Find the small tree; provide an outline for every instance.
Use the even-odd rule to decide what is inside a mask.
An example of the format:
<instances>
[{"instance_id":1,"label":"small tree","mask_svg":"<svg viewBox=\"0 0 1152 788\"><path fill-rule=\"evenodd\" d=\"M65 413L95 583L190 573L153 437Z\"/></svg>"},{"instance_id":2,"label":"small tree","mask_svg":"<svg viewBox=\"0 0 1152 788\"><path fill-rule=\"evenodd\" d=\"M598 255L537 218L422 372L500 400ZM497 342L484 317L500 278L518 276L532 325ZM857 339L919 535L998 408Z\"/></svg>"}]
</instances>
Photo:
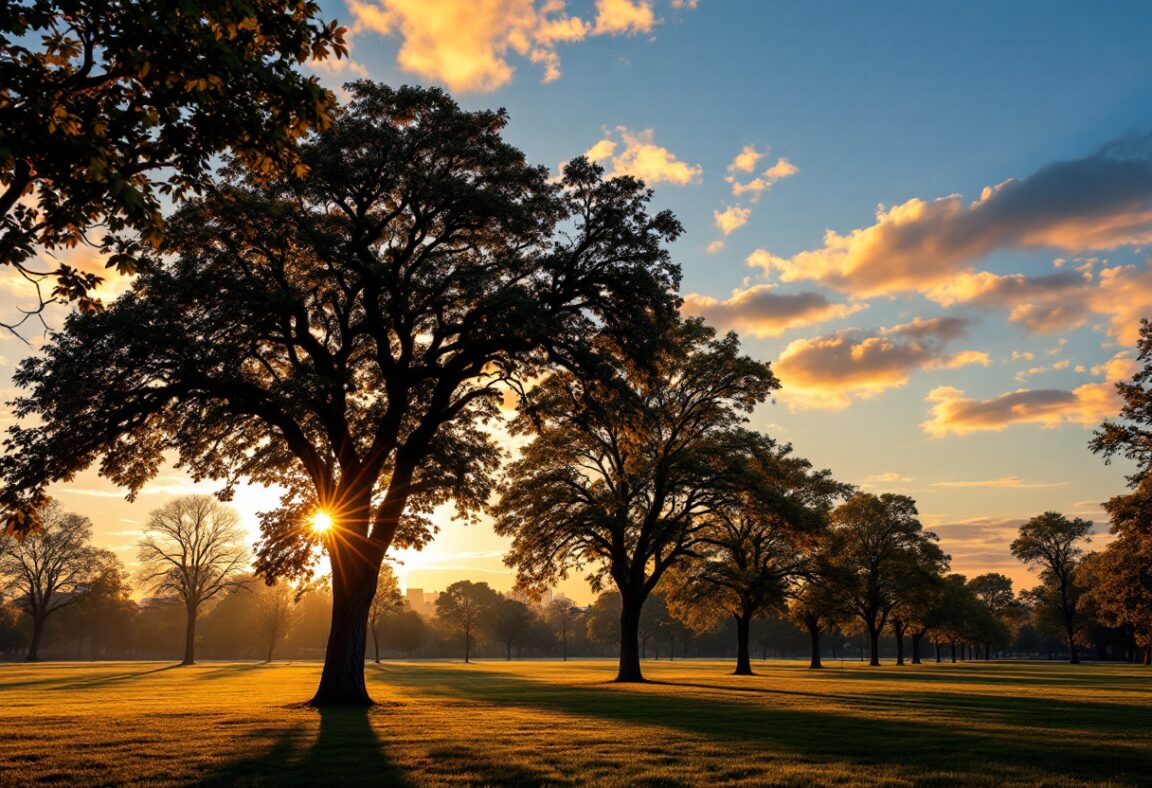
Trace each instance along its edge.
<instances>
[{"instance_id":1,"label":"small tree","mask_svg":"<svg viewBox=\"0 0 1152 788\"><path fill-rule=\"evenodd\" d=\"M193 665L197 619L204 605L223 591L240 585L251 554L236 511L209 496L185 496L174 500L152 512L138 551L141 582L152 594L180 599L185 609L186 621L183 665Z\"/></svg>"},{"instance_id":2,"label":"small tree","mask_svg":"<svg viewBox=\"0 0 1152 788\"><path fill-rule=\"evenodd\" d=\"M840 589L867 633L870 647L870 665L879 666L879 638L893 610L900 602L908 584L918 582L917 577L923 564L944 565L947 559L936 544L937 535L922 530L914 500L906 496L887 494L879 496L861 493L854 496L832 513L833 534L832 561L843 569L835 575L845 584Z\"/></svg>"},{"instance_id":3,"label":"small tree","mask_svg":"<svg viewBox=\"0 0 1152 788\"><path fill-rule=\"evenodd\" d=\"M834 502L852 489L833 480L828 470L813 472L808 461L791 455L791 445L780 446L768 437L749 433L747 454L733 458L734 482L731 497L704 518L707 524L692 557L677 574L668 598L674 614L693 622L697 630L711 627L721 615L731 616L737 624L737 654L736 675L751 675L750 632L751 619L783 604L787 590L805 571Z\"/></svg>"},{"instance_id":4,"label":"small tree","mask_svg":"<svg viewBox=\"0 0 1152 788\"><path fill-rule=\"evenodd\" d=\"M1018 537L1011 544L1012 555L1029 566L1040 570L1043 583L1052 591L1051 600L1059 614L1066 634L1071 664L1080 662L1076 646L1076 636L1080 623L1080 593L1074 581L1077 562L1084 554L1080 543L1089 541L1093 523L1077 518L1070 520L1062 514L1050 511L1033 518L1021 526Z\"/></svg>"},{"instance_id":5,"label":"small tree","mask_svg":"<svg viewBox=\"0 0 1152 788\"><path fill-rule=\"evenodd\" d=\"M456 581L437 597L436 604L437 617L447 625L457 631L463 637L464 653L464 662L469 663L474 633L501 600L501 596L485 582Z\"/></svg>"},{"instance_id":6,"label":"small tree","mask_svg":"<svg viewBox=\"0 0 1152 788\"><path fill-rule=\"evenodd\" d=\"M405 604L395 573L389 564L382 564L376 590L369 613L368 626L372 636L375 663L380 664L380 647L381 631L388 616L402 609Z\"/></svg>"},{"instance_id":7,"label":"small tree","mask_svg":"<svg viewBox=\"0 0 1152 788\"><path fill-rule=\"evenodd\" d=\"M261 583L254 589L255 597L254 611L256 628L266 648L265 655L265 662L272 662L275 648L287 635L296 617L295 593L284 581L272 584Z\"/></svg>"},{"instance_id":8,"label":"small tree","mask_svg":"<svg viewBox=\"0 0 1152 788\"><path fill-rule=\"evenodd\" d=\"M136 603L132 599L128 573L123 563L115 553L107 549L93 548L88 576L77 602L61 611L57 619L63 632L76 641L78 657L87 641L90 658L94 659L114 653L126 654L131 641L133 628L138 610Z\"/></svg>"},{"instance_id":9,"label":"small tree","mask_svg":"<svg viewBox=\"0 0 1152 788\"><path fill-rule=\"evenodd\" d=\"M543 617L561 644L562 656L562 661L568 661L568 648L570 635L572 634L575 615L577 610L570 599L561 595L552 600L545 609Z\"/></svg>"},{"instance_id":10,"label":"small tree","mask_svg":"<svg viewBox=\"0 0 1152 788\"><path fill-rule=\"evenodd\" d=\"M707 517L726 504L734 483L730 458L744 452L750 433L739 428L745 414L779 386L768 365L741 355L735 334L718 339L699 321L686 321L668 332L650 364L636 364L611 338L601 335L599 345L606 366L595 375L556 374L532 391L513 430L535 436L509 470L496 511L496 533L513 537L512 549L504 561L517 570L520 586L542 592L575 568L590 567L589 582L596 591L611 581L621 596L620 646L617 682L642 681L638 629L644 604L668 569L692 554L705 536Z\"/></svg>"},{"instance_id":11,"label":"small tree","mask_svg":"<svg viewBox=\"0 0 1152 788\"><path fill-rule=\"evenodd\" d=\"M32 627L31 640L27 654L27 661L37 661L46 620L56 612L79 601L96 568L96 554L90 544L92 526L88 518L64 511L59 502L49 499L39 514L41 529L19 540L8 536L0 547L0 578L6 593L17 598L29 615Z\"/></svg>"},{"instance_id":12,"label":"small tree","mask_svg":"<svg viewBox=\"0 0 1152 788\"><path fill-rule=\"evenodd\" d=\"M536 617L531 608L519 600L505 597L495 603L487 616L488 628L494 638L505 647L506 660L510 662L513 647L523 645L525 641L532 636Z\"/></svg>"}]
</instances>

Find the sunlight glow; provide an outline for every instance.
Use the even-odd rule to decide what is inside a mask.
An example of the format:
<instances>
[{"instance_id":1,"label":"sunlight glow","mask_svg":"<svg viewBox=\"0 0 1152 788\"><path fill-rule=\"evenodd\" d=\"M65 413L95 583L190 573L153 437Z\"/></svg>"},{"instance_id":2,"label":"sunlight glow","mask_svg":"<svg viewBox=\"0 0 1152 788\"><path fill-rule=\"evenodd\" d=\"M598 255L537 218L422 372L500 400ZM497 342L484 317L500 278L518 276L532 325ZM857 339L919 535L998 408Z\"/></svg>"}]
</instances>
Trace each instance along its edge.
<instances>
[{"instance_id":1,"label":"sunlight glow","mask_svg":"<svg viewBox=\"0 0 1152 788\"><path fill-rule=\"evenodd\" d=\"M314 533L323 535L333 527L333 521L330 515L326 512L322 511L317 511L311 518L311 528Z\"/></svg>"}]
</instances>

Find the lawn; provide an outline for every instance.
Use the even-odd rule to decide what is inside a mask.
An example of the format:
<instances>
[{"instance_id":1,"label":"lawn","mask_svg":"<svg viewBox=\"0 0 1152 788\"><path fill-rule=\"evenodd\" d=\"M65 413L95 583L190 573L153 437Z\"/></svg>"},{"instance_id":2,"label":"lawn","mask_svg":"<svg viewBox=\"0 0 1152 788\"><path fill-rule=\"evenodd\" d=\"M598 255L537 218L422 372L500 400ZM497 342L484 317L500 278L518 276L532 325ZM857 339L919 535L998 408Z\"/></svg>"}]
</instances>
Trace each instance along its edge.
<instances>
[{"instance_id":1,"label":"lawn","mask_svg":"<svg viewBox=\"0 0 1152 788\"><path fill-rule=\"evenodd\" d=\"M837 661L818 673L793 662L757 663L755 677L734 677L725 662L645 662L649 685L618 686L609 683L615 666L607 662L395 663L368 667L370 688L380 705L369 711L317 711L301 706L318 680L318 664L208 663L184 669L160 663L0 664L0 785L53 782L71 785L128 783L225 785L296 784L740 784L786 783L1149 784L1152 772L1152 670L1133 666L1003 662L871 668Z\"/></svg>"}]
</instances>

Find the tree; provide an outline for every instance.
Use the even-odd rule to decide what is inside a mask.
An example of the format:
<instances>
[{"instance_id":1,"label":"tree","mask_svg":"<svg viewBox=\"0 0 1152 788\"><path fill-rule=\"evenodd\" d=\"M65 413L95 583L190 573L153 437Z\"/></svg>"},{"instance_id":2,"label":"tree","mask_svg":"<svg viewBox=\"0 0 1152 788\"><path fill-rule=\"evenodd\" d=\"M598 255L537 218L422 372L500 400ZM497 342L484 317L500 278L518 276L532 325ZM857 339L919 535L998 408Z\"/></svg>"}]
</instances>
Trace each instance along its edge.
<instances>
[{"instance_id":1,"label":"tree","mask_svg":"<svg viewBox=\"0 0 1152 788\"><path fill-rule=\"evenodd\" d=\"M76 603L63 609L57 619L63 632L76 641L78 657L87 640L90 658L94 659L114 653L126 654L132 635L132 630L138 610L136 603L132 600L128 574L123 563L115 553L107 549L92 548L88 576Z\"/></svg>"},{"instance_id":2,"label":"tree","mask_svg":"<svg viewBox=\"0 0 1152 788\"><path fill-rule=\"evenodd\" d=\"M1101 551L1085 558L1077 575L1092 558L1092 583L1081 583L1089 599L1095 606L1102 620L1111 626L1130 627L1138 646L1144 649L1144 664L1152 664L1152 480L1145 479L1132 494L1114 497L1104 504L1113 522L1109 531L1117 537Z\"/></svg>"},{"instance_id":3,"label":"tree","mask_svg":"<svg viewBox=\"0 0 1152 788\"><path fill-rule=\"evenodd\" d=\"M643 605L667 570L692 553L704 536L707 517L724 505L733 480L730 458L741 453L753 434L739 428L743 415L779 386L768 365L741 355L735 334L718 339L699 321L686 321L671 330L649 364L635 364L611 342L601 342L612 367L594 376L556 373L534 390L512 430L535 435L510 467L495 512L497 533L514 538L506 563L517 568L519 585L540 591L553 585L572 568L590 566L589 583L598 592L610 578L621 595L619 682L642 681L638 628Z\"/></svg>"},{"instance_id":4,"label":"tree","mask_svg":"<svg viewBox=\"0 0 1152 788\"><path fill-rule=\"evenodd\" d=\"M250 557L245 534L235 511L210 496L194 495L178 498L153 511L138 547L141 582L153 595L175 597L184 605L186 617L185 644L182 666L194 664L196 625L202 606L222 592L240 585Z\"/></svg>"},{"instance_id":5,"label":"tree","mask_svg":"<svg viewBox=\"0 0 1152 788\"><path fill-rule=\"evenodd\" d=\"M985 641L985 657L990 658L989 649L995 642L1005 646L1010 639L1009 627L1004 619L1017 605L1016 599L1011 578L999 573L987 573L973 578L968 583L970 589L983 604L992 618L985 623L985 633L990 639Z\"/></svg>"},{"instance_id":6,"label":"tree","mask_svg":"<svg viewBox=\"0 0 1152 788\"><path fill-rule=\"evenodd\" d=\"M464 581L454 582L436 598L436 614L439 619L457 631L463 637L464 653L464 661L469 663L474 632L484 621L503 598L485 582Z\"/></svg>"},{"instance_id":7,"label":"tree","mask_svg":"<svg viewBox=\"0 0 1152 788\"><path fill-rule=\"evenodd\" d=\"M513 646L521 645L531 636L536 617L531 609L520 600L504 597L493 605L487 616L487 625L493 637L505 647L506 661L511 660Z\"/></svg>"},{"instance_id":8,"label":"tree","mask_svg":"<svg viewBox=\"0 0 1152 788\"><path fill-rule=\"evenodd\" d=\"M403 609L405 603L400 591L398 581L390 565L382 564L375 594L369 611L368 626L372 635L374 652L374 662L380 664L380 635L386 619L389 615Z\"/></svg>"},{"instance_id":9,"label":"tree","mask_svg":"<svg viewBox=\"0 0 1152 788\"><path fill-rule=\"evenodd\" d=\"M544 610L544 619L560 642L562 650L562 661L568 661L568 653L569 637L572 633L574 620L578 610L570 599L561 595L552 600Z\"/></svg>"},{"instance_id":10,"label":"tree","mask_svg":"<svg viewBox=\"0 0 1152 788\"><path fill-rule=\"evenodd\" d=\"M77 514L65 512L59 502L49 499L37 514L41 527L37 532L19 539L8 537L5 545L0 545L0 577L6 593L17 598L29 615L32 627L31 640L26 657L28 661L37 661L46 621L56 612L79 601L93 573L95 555L90 544L92 525L89 519Z\"/></svg>"},{"instance_id":11,"label":"tree","mask_svg":"<svg viewBox=\"0 0 1152 788\"><path fill-rule=\"evenodd\" d=\"M293 143L311 130L329 124L334 98L312 77L305 77L295 68L310 59L345 55L344 28L319 22L316 3L263 0L170 3L163 0L30 0L6 6L0 21L0 264L15 266L36 282L44 273L29 264L38 247L48 249L87 242L86 231L98 225L105 234L99 245L115 252L108 264L126 272L134 269L134 242L116 236L121 229L135 231L146 246L159 241L162 234L161 195L177 197L200 188L216 154L229 150L236 159L261 174L298 164ZM58 295L84 298L99 278L63 264L56 270Z\"/></svg>"},{"instance_id":12,"label":"tree","mask_svg":"<svg viewBox=\"0 0 1152 788\"><path fill-rule=\"evenodd\" d=\"M793 587L788 595L787 616L792 623L803 628L809 634L810 652L810 670L823 668L821 657L821 633L833 631L851 617L851 610L840 590L845 584L834 579L830 573L836 571L834 565L829 564L822 554L827 545L828 539L821 539L822 544L817 548L815 560L811 561L800 582Z\"/></svg>"},{"instance_id":13,"label":"tree","mask_svg":"<svg viewBox=\"0 0 1152 788\"><path fill-rule=\"evenodd\" d=\"M737 656L736 675L752 675L749 638L752 619L783 603L787 591L805 570L836 498L846 495L852 489L831 479L830 471L813 472L809 461L791 455L791 445L780 446L767 436L750 436L751 453L735 459L739 475L731 496L705 518L706 525L692 558L678 574L669 597L673 612L694 622L697 630L710 628L722 614L733 617L737 630Z\"/></svg>"},{"instance_id":14,"label":"tree","mask_svg":"<svg viewBox=\"0 0 1152 788\"><path fill-rule=\"evenodd\" d=\"M408 607L406 603L402 608L394 609L382 618L381 625L381 640L388 646L399 652L409 655L425 641L427 634L427 624L421 615Z\"/></svg>"},{"instance_id":15,"label":"tree","mask_svg":"<svg viewBox=\"0 0 1152 788\"><path fill-rule=\"evenodd\" d=\"M265 647L265 662L272 662L275 647L286 637L296 616L294 591L284 581L271 584L264 583L258 584L254 590L256 604L254 609L256 629Z\"/></svg>"},{"instance_id":16,"label":"tree","mask_svg":"<svg viewBox=\"0 0 1152 788\"><path fill-rule=\"evenodd\" d=\"M1083 552L1078 543L1089 541L1093 523L1077 518L1070 520L1060 513L1050 511L1033 518L1021 526L1018 537L1011 544L1012 555L1030 567L1040 569L1042 582L1053 591L1052 600L1061 617L1072 664L1079 664L1079 658L1076 646L1076 635L1080 622L1079 614L1080 594L1074 580L1076 565Z\"/></svg>"},{"instance_id":17,"label":"tree","mask_svg":"<svg viewBox=\"0 0 1152 788\"><path fill-rule=\"evenodd\" d=\"M1129 487L1135 488L1145 480L1152 479L1152 321L1141 319L1140 336L1137 344L1138 360L1142 365L1130 382L1119 381L1114 386L1124 402L1117 421L1105 421L1094 433L1089 445L1092 452L1102 454L1108 463L1118 454L1136 463L1135 472L1128 476Z\"/></svg>"},{"instance_id":18,"label":"tree","mask_svg":"<svg viewBox=\"0 0 1152 788\"><path fill-rule=\"evenodd\" d=\"M924 566L936 568L946 565L947 558L936 545L937 535L922 530L914 500L906 496L890 494L876 495L859 493L832 512L833 537L832 560L844 570L835 575L845 584L838 590L844 595L854 614L861 622L869 637L871 666L879 666L879 637L908 585L920 582L919 576Z\"/></svg>"},{"instance_id":19,"label":"tree","mask_svg":"<svg viewBox=\"0 0 1152 788\"><path fill-rule=\"evenodd\" d=\"M452 498L466 519L487 502L502 451L484 423L497 417L508 386L588 359L589 339L599 328L638 348L652 332L648 324L673 319L679 274L662 245L681 232L671 213L647 214L650 193L632 177L604 179L602 169L580 158L568 164L560 184L501 139L504 112L464 112L439 89L388 88L363 81L350 86L352 101L329 129L300 149L309 174L259 186L234 174L204 199L189 204L168 224L165 258L154 261L124 296L101 314L72 316L39 357L26 361L16 377L27 391L16 410L43 423L10 432L0 500L15 527L35 525L26 515L46 484L97 461L107 477L133 492L158 471L167 453L199 477L223 480L225 496L238 478L285 489L280 508L264 515L256 569L265 577L301 578L310 575L323 545L332 563L333 620L315 705L371 704L363 678L368 615L384 553L392 546L420 546L432 538L431 510ZM334 525L320 537L308 523L317 510L328 513Z\"/></svg>"}]
</instances>

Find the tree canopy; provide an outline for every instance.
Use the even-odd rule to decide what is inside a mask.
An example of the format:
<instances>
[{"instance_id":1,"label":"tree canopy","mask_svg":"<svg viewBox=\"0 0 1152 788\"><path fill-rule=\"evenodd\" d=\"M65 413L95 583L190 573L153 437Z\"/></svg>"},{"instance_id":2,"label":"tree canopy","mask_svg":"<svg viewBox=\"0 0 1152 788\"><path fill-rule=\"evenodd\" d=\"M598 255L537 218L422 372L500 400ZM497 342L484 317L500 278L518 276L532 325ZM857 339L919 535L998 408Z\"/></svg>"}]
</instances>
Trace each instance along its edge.
<instances>
[{"instance_id":1,"label":"tree canopy","mask_svg":"<svg viewBox=\"0 0 1152 788\"><path fill-rule=\"evenodd\" d=\"M450 498L467 517L486 501L501 454L484 424L498 415L507 387L588 360L591 337L602 332L628 347L649 341L653 325L674 316L679 273L663 246L681 231L670 213L648 214L649 192L633 178L604 179L602 169L581 158L569 163L559 184L501 139L505 113L461 110L443 91L359 83L350 86L352 100L329 129L300 149L307 172L258 184L237 169L208 196L188 204L170 222L164 251L121 298L100 314L73 314L40 355L24 361L14 379L27 392L16 404L17 415L41 421L9 431L0 497L9 528L29 530L46 486L95 463L107 478L135 493L172 455L197 478L220 479L225 497L238 479L286 488L281 508L264 515L257 570L265 576L305 577L315 563L319 538L307 525L308 516L323 509L335 523L322 540L333 561L333 646L342 676L359 675L349 692L368 699L352 654L363 653L367 617L383 552L392 544L421 545L433 535L427 513Z\"/></svg>"},{"instance_id":2,"label":"tree canopy","mask_svg":"<svg viewBox=\"0 0 1152 788\"><path fill-rule=\"evenodd\" d=\"M5 3L0 18L0 264L17 266L35 278L38 268L27 264L37 251L86 242L85 232L97 224L105 237L95 241L114 253L107 263L127 272L135 268L138 240L149 246L162 236L162 195L174 198L199 189L215 155L227 150L252 171L266 174L298 164L293 142L330 122L333 98L314 78L302 75L296 67L312 59L346 54L343 27L319 21L316 3L291 0L196 0L174 3L161 0L23 0ZM63 265L58 268L57 294L81 298L98 281L95 274ZM122 229L134 235L117 237Z\"/></svg>"},{"instance_id":3,"label":"tree canopy","mask_svg":"<svg viewBox=\"0 0 1152 788\"><path fill-rule=\"evenodd\" d=\"M562 373L550 376L532 391L513 427L516 432L535 436L508 470L496 510L496 532L514 539L506 562L517 569L520 586L542 591L574 568L586 568L594 591L610 580L623 595L620 681L640 680L636 631L642 606L666 571L691 553L704 536L705 516L724 506L736 483L732 460L757 438L740 427L744 415L779 386L768 365L739 354L739 342L733 333L719 339L699 321L685 321L669 331L648 364L631 363L608 336L601 335L602 358L615 360L592 375Z\"/></svg>"}]
</instances>

